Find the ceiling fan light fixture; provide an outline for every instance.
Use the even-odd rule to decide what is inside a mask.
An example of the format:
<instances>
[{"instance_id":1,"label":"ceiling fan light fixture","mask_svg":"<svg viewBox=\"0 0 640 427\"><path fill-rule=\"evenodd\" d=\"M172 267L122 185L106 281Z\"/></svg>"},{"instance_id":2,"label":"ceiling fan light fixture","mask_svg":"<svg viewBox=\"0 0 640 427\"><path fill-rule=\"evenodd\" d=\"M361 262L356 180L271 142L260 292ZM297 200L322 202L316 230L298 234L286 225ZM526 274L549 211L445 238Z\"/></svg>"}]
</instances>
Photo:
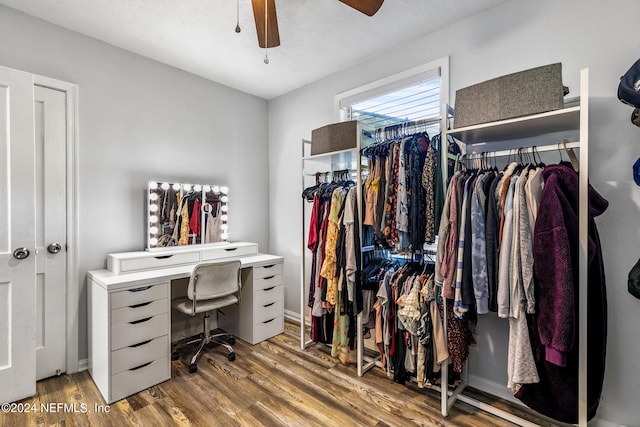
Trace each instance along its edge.
<instances>
[{"instance_id":1,"label":"ceiling fan light fixture","mask_svg":"<svg viewBox=\"0 0 640 427\"><path fill-rule=\"evenodd\" d=\"M275 0L252 0L252 4L259 47L264 48L272 48L280 45L278 26L277 20Z\"/></svg>"}]
</instances>

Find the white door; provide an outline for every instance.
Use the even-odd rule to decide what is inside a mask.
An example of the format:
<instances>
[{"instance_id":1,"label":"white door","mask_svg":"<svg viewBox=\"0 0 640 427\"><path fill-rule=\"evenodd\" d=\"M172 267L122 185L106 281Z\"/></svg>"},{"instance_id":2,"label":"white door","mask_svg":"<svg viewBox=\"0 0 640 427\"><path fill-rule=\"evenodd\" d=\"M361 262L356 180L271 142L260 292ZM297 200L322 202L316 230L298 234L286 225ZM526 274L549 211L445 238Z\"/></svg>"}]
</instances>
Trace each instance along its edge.
<instances>
[{"instance_id":1,"label":"white door","mask_svg":"<svg viewBox=\"0 0 640 427\"><path fill-rule=\"evenodd\" d=\"M66 97L64 92L35 85L35 164L36 186L35 208L36 216L36 364L36 380L60 374L65 371L66 355L66 285L67 281L66 220Z\"/></svg>"},{"instance_id":2,"label":"white door","mask_svg":"<svg viewBox=\"0 0 640 427\"><path fill-rule=\"evenodd\" d=\"M34 160L34 82L31 74L0 67L0 402L10 402L35 394L36 359L35 344L35 258L34 254L35 236L35 220L34 201L35 197Z\"/></svg>"}]
</instances>

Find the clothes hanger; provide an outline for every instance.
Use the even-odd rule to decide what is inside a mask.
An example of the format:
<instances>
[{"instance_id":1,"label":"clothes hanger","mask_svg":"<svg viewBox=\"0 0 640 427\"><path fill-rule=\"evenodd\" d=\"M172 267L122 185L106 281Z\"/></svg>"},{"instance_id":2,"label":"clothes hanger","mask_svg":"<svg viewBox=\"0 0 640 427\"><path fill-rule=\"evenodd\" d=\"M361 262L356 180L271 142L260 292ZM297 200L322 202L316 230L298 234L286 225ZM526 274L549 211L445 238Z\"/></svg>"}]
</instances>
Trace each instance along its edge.
<instances>
[{"instance_id":1,"label":"clothes hanger","mask_svg":"<svg viewBox=\"0 0 640 427\"><path fill-rule=\"evenodd\" d=\"M540 155L538 151L536 146L533 146L533 152L534 162L536 162L536 154L538 157L538 161L537 159L536 167L538 167L542 168L546 167L546 164L543 163Z\"/></svg>"},{"instance_id":2,"label":"clothes hanger","mask_svg":"<svg viewBox=\"0 0 640 427\"><path fill-rule=\"evenodd\" d=\"M579 172L579 162L575 153L573 149L572 148L568 148L567 145L569 141L565 139L563 142L563 146L569 157L571 165L573 169L576 173Z\"/></svg>"}]
</instances>

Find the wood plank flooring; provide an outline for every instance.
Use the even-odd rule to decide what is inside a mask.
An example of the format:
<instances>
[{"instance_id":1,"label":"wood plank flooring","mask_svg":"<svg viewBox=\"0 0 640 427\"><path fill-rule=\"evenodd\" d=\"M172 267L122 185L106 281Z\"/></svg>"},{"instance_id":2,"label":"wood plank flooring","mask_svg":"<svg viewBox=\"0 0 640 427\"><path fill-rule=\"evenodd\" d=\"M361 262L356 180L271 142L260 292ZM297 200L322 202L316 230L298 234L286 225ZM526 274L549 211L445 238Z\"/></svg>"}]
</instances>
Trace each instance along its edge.
<instances>
[{"instance_id":1,"label":"wood plank flooring","mask_svg":"<svg viewBox=\"0 0 640 427\"><path fill-rule=\"evenodd\" d=\"M219 349L212 349L199 360L197 373L189 374L187 358L172 362L172 376L170 380L107 406L87 372L54 377L38 382L36 396L19 402L38 410L27 413L0 413L0 426L219 426L412 426L509 426L513 424L460 402L456 403L447 418L441 417L439 394L432 390L419 388L414 384L404 385L396 384L379 369L374 369L361 377L357 376L355 365L344 366L330 356L328 348L319 344L304 351L299 350L299 325L287 320L284 334L252 347L238 339L235 347L237 359L231 363ZM544 426L559 425L537 417L518 406L477 393L475 397Z\"/></svg>"}]
</instances>

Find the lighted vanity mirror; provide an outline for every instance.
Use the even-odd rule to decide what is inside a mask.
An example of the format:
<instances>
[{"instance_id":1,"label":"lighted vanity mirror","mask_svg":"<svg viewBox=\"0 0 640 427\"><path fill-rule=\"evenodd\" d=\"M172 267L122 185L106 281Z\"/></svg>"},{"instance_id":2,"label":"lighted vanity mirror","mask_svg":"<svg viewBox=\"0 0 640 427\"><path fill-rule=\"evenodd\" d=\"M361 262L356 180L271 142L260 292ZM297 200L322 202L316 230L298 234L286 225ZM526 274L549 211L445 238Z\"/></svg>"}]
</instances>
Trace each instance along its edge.
<instances>
[{"instance_id":1,"label":"lighted vanity mirror","mask_svg":"<svg viewBox=\"0 0 640 427\"><path fill-rule=\"evenodd\" d=\"M174 183L155 181L149 181L147 193L148 202L147 209L147 249L151 250L160 248L175 247L184 247L195 245L220 243L228 241L228 188L224 186Z\"/></svg>"}]
</instances>

